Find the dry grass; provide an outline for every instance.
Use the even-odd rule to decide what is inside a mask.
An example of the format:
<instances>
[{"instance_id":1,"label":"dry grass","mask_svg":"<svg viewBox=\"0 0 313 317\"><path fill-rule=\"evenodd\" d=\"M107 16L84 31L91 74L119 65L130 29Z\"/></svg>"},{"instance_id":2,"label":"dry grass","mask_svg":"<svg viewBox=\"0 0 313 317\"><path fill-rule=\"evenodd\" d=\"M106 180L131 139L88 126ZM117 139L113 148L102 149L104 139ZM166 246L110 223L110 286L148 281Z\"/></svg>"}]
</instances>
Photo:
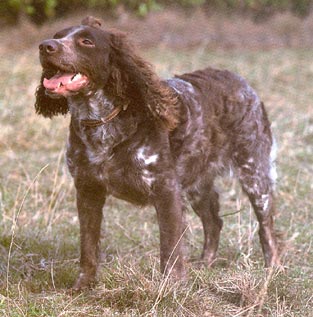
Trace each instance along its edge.
<instances>
[{"instance_id":1,"label":"dry grass","mask_svg":"<svg viewBox=\"0 0 313 317\"><path fill-rule=\"evenodd\" d=\"M51 121L36 117L33 110L34 92L40 73L36 48L32 47L12 53L0 61L0 126L0 315L5 316L212 316L313 316L312 221L313 125L312 90L313 68L312 53L306 50L276 49L266 51L211 51L203 44L191 49L178 52L160 46L143 52L155 64L159 74L166 77L174 72L178 73L211 65L232 70L246 77L263 98L270 116L279 146L279 179L277 191L277 226L284 240L282 261L285 267L285 272L264 270L257 234L257 225L248 203L235 182L228 180L219 181L222 197L222 210L224 225L217 264L212 270L200 269L191 261L189 265L189 279L177 284L160 276L158 269L158 230L154 211L150 208L137 209L126 203L110 198L104 210L105 218L103 225L102 258L97 284L94 289L78 294L72 294L68 289L74 280L78 269L79 236L78 221L75 209L73 184L64 165L63 150L67 132L68 118L57 118ZM199 257L202 237L200 221L190 212L187 217L190 229L186 241L189 259Z\"/></svg>"}]
</instances>

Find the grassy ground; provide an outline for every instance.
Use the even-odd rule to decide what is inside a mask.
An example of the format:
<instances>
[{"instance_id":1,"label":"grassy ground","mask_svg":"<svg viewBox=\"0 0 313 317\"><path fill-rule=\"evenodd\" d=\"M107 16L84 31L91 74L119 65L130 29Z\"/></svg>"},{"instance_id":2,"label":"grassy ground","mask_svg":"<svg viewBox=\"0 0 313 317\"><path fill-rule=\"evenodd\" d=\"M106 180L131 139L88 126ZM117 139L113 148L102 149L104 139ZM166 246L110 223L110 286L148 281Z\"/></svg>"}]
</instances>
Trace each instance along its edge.
<instances>
[{"instance_id":1,"label":"grassy ground","mask_svg":"<svg viewBox=\"0 0 313 317\"><path fill-rule=\"evenodd\" d=\"M264 270L257 232L257 225L249 204L234 181L228 179L219 181L224 225L217 264L213 269L199 269L192 260L189 264L189 278L184 283L174 284L163 279L158 272L158 230L154 211L149 208L140 209L110 198L104 210L102 257L97 284L94 289L75 295L68 290L77 275L79 250L79 231L74 199L74 187L64 164L64 148L69 118L44 119L36 117L33 110L34 94L40 74L36 48L32 48L13 53L0 61L0 302L0 315L5 316L220 316L313 316L313 256L312 247L313 227L312 223L313 165L313 92L312 88L313 68L312 51L297 50L243 51L228 52L208 51L200 46L191 50L178 52L157 48L145 51L144 55L155 64L159 74L166 77L173 73L188 71L209 65L232 70L246 77L263 98L269 113L279 146L276 226L282 238L284 272ZM189 259L196 259L201 252L202 234L199 219L190 212L187 217L190 226L186 241Z\"/></svg>"}]
</instances>

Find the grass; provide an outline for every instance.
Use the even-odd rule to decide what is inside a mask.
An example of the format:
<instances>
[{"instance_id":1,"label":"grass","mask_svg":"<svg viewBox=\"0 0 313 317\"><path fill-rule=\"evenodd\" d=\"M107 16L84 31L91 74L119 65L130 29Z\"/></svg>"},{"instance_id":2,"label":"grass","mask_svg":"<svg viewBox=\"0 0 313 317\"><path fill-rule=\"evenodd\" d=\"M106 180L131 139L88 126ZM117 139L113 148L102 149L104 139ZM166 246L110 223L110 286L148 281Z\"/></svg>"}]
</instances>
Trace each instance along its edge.
<instances>
[{"instance_id":1,"label":"grass","mask_svg":"<svg viewBox=\"0 0 313 317\"><path fill-rule=\"evenodd\" d=\"M0 234L0 315L5 316L220 316L313 316L313 267L313 224L312 178L313 170L313 92L312 88L313 72L312 50L229 51L209 51L202 47L178 52L159 48L144 51L144 55L155 64L159 74L165 77L209 65L234 71L247 78L265 102L279 146L276 225L284 242L282 260L285 272L263 270L263 260L258 241L256 220L246 199L242 194L236 182L228 179L219 181L224 227L216 266L210 270L199 268L192 261L188 263L189 275L187 280L177 284L162 278L158 270L158 229L154 210L150 208L139 209L110 197L104 211L101 265L98 276L98 282L92 290L73 295L69 289L78 272L79 230L74 198L75 194L72 181L65 166L63 156L69 118L44 119L36 116L33 109L34 93L41 73L35 47L14 53L0 60ZM189 232L186 241L189 259L196 259L201 252L202 234L200 220L188 211Z\"/></svg>"}]
</instances>

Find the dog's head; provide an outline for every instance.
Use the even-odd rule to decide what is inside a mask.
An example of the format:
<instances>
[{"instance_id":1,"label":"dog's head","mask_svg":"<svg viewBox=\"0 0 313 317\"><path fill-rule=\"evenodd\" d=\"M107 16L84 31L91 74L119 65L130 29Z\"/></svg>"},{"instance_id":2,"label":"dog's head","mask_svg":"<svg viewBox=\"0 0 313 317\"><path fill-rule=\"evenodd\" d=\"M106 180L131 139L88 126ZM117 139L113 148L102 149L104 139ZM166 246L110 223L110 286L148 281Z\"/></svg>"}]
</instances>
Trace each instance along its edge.
<instances>
[{"instance_id":1,"label":"dog's head","mask_svg":"<svg viewBox=\"0 0 313 317\"><path fill-rule=\"evenodd\" d=\"M56 33L53 37L42 42L39 46L40 61L43 69L41 83L36 92L36 112L46 117L51 117L58 114L66 114L68 110L67 98L79 94L90 95L98 89L104 89L106 93L115 99L124 106L129 104L131 99L133 104L142 105L168 127L172 128L176 122L174 117L175 99L169 88L164 86L149 65L135 53L133 46L128 41L124 33L117 31L101 29L101 21L92 17L88 17L82 21L81 25L67 28Z\"/></svg>"},{"instance_id":2,"label":"dog's head","mask_svg":"<svg viewBox=\"0 0 313 317\"><path fill-rule=\"evenodd\" d=\"M46 94L54 98L67 97L91 89L98 83L105 83L109 74L107 68L109 64L109 57L111 53L110 38L111 34L100 29L100 21L90 18L83 21L81 25L67 28L56 33L52 39L45 40L39 45L40 61L44 71L49 75L43 79L43 85L46 90Z\"/></svg>"},{"instance_id":3,"label":"dog's head","mask_svg":"<svg viewBox=\"0 0 313 317\"><path fill-rule=\"evenodd\" d=\"M109 73L105 71L97 71L97 69L104 70L108 63L110 51L109 40L110 35L102 30L100 21L90 17L83 20L81 25L67 28L58 32L50 39L44 40L39 46L39 52L40 60L43 70L40 84L36 92L36 102L35 104L36 112L46 117L52 117L53 115L66 114L68 111L67 97L81 93L87 93L96 88L96 83L103 83Z\"/></svg>"}]
</instances>

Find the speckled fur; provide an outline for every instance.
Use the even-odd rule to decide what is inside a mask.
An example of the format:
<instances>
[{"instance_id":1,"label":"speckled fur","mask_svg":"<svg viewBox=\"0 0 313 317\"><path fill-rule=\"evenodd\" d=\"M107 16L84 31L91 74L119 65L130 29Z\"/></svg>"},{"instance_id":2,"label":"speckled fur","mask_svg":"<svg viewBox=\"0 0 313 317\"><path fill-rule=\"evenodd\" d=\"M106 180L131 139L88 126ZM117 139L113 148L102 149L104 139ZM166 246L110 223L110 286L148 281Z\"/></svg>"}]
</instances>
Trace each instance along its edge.
<instances>
[{"instance_id":1,"label":"speckled fur","mask_svg":"<svg viewBox=\"0 0 313 317\"><path fill-rule=\"evenodd\" d=\"M81 230L81 273L73 288L80 289L89 285L95 278L97 265L102 209L108 194L140 205L152 204L156 208L160 230L160 246L161 270L182 277L185 271L182 238L185 226L183 219L183 197L187 197L202 221L205 235L202 261L209 265L215 261L222 222L218 215L219 209L218 194L214 188L215 177L231 170L241 183L253 206L260 224L260 239L267 267L276 264L278 259L272 216L274 210L273 201L274 169L273 142L269 122L263 105L254 91L244 79L230 72L208 68L161 81L146 62L138 57L131 46L127 44L125 36L115 32L101 30L96 20L89 17L77 31L73 28L59 32L68 41L74 41L69 47L73 47L72 57L62 50L62 37L57 39L61 44L58 54L65 60L75 60L74 70L84 72L91 80L91 85L77 94L64 99L55 99L55 110L51 98L42 95L44 89L41 84L37 91L36 111L49 117L64 112L66 106L71 114L70 132L67 150L67 162L77 188L77 201ZM109 114L120 104L126 109L107 124L91 128L81 124L81 119L98 119ZM77 37L91 34L95 39L97 50L86 53L76 43ZM56 68L55 56L40 56L45 75L53 73L49 66L52 60ZM92 58L103 59L100 66ZM71 38L68 33L76 35Z\"/></svg>"}]
</instances>

